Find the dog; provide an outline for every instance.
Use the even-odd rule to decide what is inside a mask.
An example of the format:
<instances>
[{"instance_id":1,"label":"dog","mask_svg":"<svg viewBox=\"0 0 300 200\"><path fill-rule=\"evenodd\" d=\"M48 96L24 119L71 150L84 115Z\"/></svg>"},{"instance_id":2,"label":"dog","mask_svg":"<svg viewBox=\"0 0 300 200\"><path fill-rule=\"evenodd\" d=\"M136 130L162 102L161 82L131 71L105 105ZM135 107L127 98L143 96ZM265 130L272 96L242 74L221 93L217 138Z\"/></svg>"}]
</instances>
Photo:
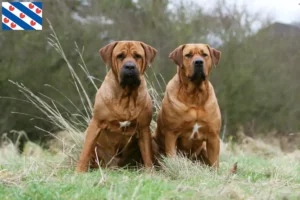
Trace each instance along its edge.
<instances>
[{"instance_id":1,"label":"dog","mask_svg":"<svg viewBox=\"0 0 300 200\"><path fill-rule=\"evenodd\" d=\"M144 76L147 67L150 66L156 55L156 49L142 42L136 41L118 41L109 44L100 49L100 56L107 66L111 67L96 95L93 111L93 116L86 131L85 141L75 172L86 172L90 163L91 168L98 167L99 163L103 167L108 167L113 168L127 165L135 162L139 163L140 159L146 168L151 168L153 156L151 141L150 123L152 118L152 102L149 94Z\"/></svg>"},{"instance_id":2,"label":"dog","mask_svg":"<svg viewBox=\"0 0 300 200\"><path fill-rule=\"evenodd\" d=\"M168 56L177 66L177 74L171 79L167 85L165 95L162 102L162 105L157 118L157 128L154 137L155 142L160 153L168 157L174 157L178 152L192 159L201 161L210 166L219 167L219 159L220 143L219 134L221 126L221 115L218 103L214 91L213 87L209 80L209 75L213 67L219 63L221 52L205 44L186 44L178 47Z\"/></svg>"}]
</instances>

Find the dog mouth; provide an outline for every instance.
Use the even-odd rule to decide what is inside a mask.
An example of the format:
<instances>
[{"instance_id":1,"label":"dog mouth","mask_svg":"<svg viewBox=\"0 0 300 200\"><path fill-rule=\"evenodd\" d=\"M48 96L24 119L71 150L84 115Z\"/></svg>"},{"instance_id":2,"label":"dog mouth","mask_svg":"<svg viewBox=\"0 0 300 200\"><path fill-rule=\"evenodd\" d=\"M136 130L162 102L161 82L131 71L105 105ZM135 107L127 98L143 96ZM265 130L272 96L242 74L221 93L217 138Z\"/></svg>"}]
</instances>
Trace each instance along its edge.
<instances>
[{"instance_id":1,"label":"dog mouth","mask_svg":"<svg viewBox=\"0 0 300 200\"><path fill-rule=\"evenodd\" d=\"M128 87L132 89L139 87L139 86L141 83L140 76L139 78L139 73L135 71L124 72L124 71L122 72L121 70L120 77L120 86L124 89L126 87Z\"/></svg>"},{"instance_id":2,"label":"dog mouth","mask_svg":"<svg viewBox=\"0 0 300 200\"><path fill-rule=\"evenodd\" d=\"M203 70L197 69L196 68L193 74L191 74L193 75L188 77L190 81L195 82L193 83L199 84L203 81L205 81L207 77L206 76Z\"/></svg>"}]
</instances>

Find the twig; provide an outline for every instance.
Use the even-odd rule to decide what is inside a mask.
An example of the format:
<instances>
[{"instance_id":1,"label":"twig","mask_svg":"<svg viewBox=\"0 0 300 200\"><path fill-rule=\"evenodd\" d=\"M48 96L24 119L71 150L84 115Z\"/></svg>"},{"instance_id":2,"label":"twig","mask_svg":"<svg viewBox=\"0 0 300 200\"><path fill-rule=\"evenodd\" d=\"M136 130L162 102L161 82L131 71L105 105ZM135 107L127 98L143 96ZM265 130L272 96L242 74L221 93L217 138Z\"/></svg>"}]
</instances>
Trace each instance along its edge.
<instances>
[{"instance_id":1,"label":"twig","mask_svg":"<svg viewBox=\"0 0 300 200\"><path fill-rule=\"evenodd\" d=\"M100 172L101 178L98 183L97 186L98 184L98 186L103 184L106 180L106 178L101 168L97 152L97 145L95 148L96 159L96 163L98 166Z\"/></svg>"}]
</instances>

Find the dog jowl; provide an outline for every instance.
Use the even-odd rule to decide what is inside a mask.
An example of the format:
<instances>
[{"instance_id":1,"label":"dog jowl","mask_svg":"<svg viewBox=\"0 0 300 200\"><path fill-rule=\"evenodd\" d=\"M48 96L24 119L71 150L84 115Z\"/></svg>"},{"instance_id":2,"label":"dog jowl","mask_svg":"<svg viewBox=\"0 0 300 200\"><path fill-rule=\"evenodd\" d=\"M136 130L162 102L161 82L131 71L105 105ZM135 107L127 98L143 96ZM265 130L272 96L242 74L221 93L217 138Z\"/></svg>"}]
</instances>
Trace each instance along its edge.
<instances>
[{"instance_id":1,"label":"dog jowl","mask_svg":"<svg viewBox=\"0 0 300 200\"><path fill-rule=\"evenodd\" d=\"M126 86L130 88L135 88L139 86L141 82L139 75L139 73L136 65L134 61L128 61L124 63L120 72L120 86L123 88L127 87Z\"/></svg>"}]
</instances>

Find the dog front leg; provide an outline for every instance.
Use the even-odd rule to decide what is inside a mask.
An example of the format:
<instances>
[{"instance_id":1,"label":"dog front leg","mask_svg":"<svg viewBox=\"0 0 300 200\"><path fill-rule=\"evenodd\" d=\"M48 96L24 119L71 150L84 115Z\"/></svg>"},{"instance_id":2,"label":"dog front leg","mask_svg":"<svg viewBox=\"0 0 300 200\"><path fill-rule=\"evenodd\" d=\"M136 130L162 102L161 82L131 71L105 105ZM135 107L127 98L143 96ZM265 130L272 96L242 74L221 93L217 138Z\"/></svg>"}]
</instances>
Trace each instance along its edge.
<instances>
[{"instance_id":1,"label":"dog front leg","mask_svg":"<svg viewBox=\"0 0 300 200\"><path fill-rule=\"evenodd\" d=\"M92 120L88 126L86 136L83 148L75 171L78 172L85 172L87 171L89 162L92 156L92 151L96 140L98 136L101 129L100 128L98 125L97 121L93 120Z\"/></svg>"},{"instance_id":2,"label":"dog front leg","mask_svg":"<svg viewBox=\"0 0 300 200\"><path fill-rule=\"evenodd\" d=\"M207 140L207 152L208 162L209 166L214 166L217 170L219 166L219 162L220 144L220 140L218 136L218 134Z\"/></svg>"},{"instance_id":3,"label":"dog front leg","mask_svg":"<svg viewBox=\"0 0 300 200\"><path fill-rule=\"evenodd\" d=\"M138 140L140 150L141 152L143 161L146 168L150 168L153 166L152 163L153 156L152 153L152 143L151 132L149 127L147 127L142 129L141 129L139 137L139 142Z\"/></svg>"},{"instance_id":4,"label":"dog front leg","mask_svg":"<svg viewBox=\"0 0 300 200\"><path fill-rule=\"evenodd\" d=\"M176 155L176 149L177 135L176 135L172 132L166 132L165 135L165 146L166 156L169 157L175 157Z\"/></svg>"}]
</instances>

